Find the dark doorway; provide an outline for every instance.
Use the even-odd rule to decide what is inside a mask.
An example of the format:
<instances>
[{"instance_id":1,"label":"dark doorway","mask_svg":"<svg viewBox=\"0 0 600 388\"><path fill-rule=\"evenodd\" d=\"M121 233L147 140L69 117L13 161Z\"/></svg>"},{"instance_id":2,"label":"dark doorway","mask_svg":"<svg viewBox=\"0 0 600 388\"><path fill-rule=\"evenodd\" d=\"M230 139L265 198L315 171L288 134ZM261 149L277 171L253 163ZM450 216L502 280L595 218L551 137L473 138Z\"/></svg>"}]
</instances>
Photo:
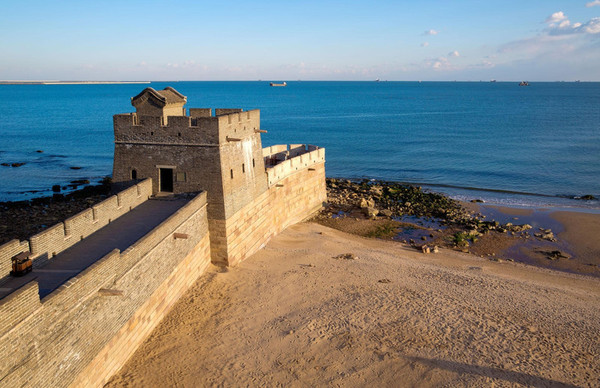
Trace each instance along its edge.
<instances>
[{"instance_id":1,"label":"dark doorway","mask_svg":"<svg viewBox=\"0 0 600 388\"><path fill-rule=\"evenodd\" d=\"M160 168L160 191L163 192L173 192L173 169L167 168Z\"/></svg>"}]
</instances>

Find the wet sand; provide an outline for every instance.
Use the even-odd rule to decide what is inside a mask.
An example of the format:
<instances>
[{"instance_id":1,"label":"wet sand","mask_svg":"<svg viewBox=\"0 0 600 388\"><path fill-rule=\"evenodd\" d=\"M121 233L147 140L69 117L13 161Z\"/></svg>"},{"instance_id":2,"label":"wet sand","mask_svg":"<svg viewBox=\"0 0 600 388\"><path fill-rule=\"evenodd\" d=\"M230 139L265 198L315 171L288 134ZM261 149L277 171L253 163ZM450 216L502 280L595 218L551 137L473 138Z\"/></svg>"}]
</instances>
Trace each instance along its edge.
<instances>
[{"instance_id":1,"label":"wet sand","mask_svg":"<svg viewBox=\"0 0 600 388\"><path fill-rule=\"evenodd\" d=\"M302 223L289 228L270 242L266 247L238 266L227 270L214 269L200 279L180 301L108 386L180 386L185 387L208 386L426 386L595 386L600 379L600 279L502 261L497 262L443 248L438 254L425 255L397 242L362 238L312 223ZM353 253L357 258L350 260L333 258L344 253Z\"/></svg>"},{"instance_id":2,"label":"wet sand","mask_svg":"<svg viewBox=\"0 0 600 388\"><path fill-rule=\"evenodd\" d=\"M512 221L516 224L527 223L533 226L531 235L541 229L551 229L556 237L556 243L534 238L525 241L521 240L500 250L500 256L533 265L570 272L595 276L600 276L600 214L589 213L574 211L558 211L552 208L538 209L502 207L487 205L479 205L478 211L502 222ZM569 257L556 260L548 260L547 251L559 250Z\"/></svg>"},{"instance_id":3,"label":"wet sand","mask_svg":"<svg viewBox=\"0 0 600 388\"><path fill-rule=\"evenodd\" d=\"M600 214L577 213L571 212L560 211L551 213L551 217L563 224L564 230L559 233L558 237L566 240L578 258L585 262L596 266L600 266Z\"/></svg>"}]
</instances>

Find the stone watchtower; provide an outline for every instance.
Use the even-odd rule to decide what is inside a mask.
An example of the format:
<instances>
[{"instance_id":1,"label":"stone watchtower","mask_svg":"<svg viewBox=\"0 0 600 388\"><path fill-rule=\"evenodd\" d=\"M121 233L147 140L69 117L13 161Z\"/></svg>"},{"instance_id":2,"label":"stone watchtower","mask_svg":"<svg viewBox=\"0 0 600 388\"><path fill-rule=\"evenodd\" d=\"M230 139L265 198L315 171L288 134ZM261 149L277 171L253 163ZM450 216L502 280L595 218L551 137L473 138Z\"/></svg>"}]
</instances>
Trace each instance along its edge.
<instances>
[{"instance_id":1,"label":"stone watchtower","mask_svg":"<svg viewBox=\"0 0 600 388\"><path fill-rule=\"evenodd\" d=\"M115 145L113 179L115 183L147 178L153 178L153 194L195 192L203 190L208 191L208 218L215 220L225 220L267 190L267 174L265 170L260 133L260 110L243 111L239 109L215 109L214 116L211 109L190 109L188 116L184 107L187 99L172 87L158 91L148 87L130 101L136 109L135 113L114 115Z\"/></svg>"},{"instance_id":2,"label":"stone watchtower","mask_svg":"<svg viewBox=\"0 0 600 388\"><path fill-rule=\"evenodd\" d=\"M184 106L187 98L169 87L159 91L148 87L130 101L137 112L114 116L115 145L113 179L116 184L148 178L152 178L152 191L154 195L207 191L207 213L212 263L231 265L240 261L257 250L272 237L293 223L300 221L319 209L326 198L325 175L325 149L316 146L300 144L276 145L263 149L260 134L260 114L259 110L219 109L197 108L190 108L187 115Z\"/></svg>"}]
</instances>

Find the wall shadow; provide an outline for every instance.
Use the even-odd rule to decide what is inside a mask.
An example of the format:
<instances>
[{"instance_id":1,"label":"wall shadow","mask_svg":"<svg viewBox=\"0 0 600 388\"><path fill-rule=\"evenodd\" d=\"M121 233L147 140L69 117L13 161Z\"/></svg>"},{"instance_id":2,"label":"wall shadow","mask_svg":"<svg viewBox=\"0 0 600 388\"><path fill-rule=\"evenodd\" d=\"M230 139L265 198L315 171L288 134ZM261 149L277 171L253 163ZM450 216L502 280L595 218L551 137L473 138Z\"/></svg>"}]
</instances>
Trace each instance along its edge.
<instances>
[{"instance_id":1,"label":"wall shadow","mask_svg":"<svg viewBox=\"0 0 600 388\"><path fill-rule=\"evenodd\" d=\"M454 372L476 375L498 379L529 386L542 387L578 388L578 386L549 379L542 377L520 372L485 366L473 365L452 361L437 359L431 359L419 357L409 357L406 358L432 367L439 368Z\"/></svg>"}]
</instances>

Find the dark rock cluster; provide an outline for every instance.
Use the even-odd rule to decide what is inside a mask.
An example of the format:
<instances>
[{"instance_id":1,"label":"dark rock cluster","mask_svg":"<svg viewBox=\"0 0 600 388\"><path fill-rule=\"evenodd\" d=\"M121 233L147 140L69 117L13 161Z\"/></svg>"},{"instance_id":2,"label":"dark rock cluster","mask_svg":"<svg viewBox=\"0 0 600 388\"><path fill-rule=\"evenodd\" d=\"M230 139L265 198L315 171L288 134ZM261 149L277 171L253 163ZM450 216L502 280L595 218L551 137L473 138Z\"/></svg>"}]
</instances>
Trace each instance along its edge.
<instances>
[{"instance_id":1,"label":"dark rock cluster","mask_svg":"<svg viewBox=\"0 0 600 388\"><path fill-rule=\"evenodd\" d=\"M364 208L366 213L391 217L413 216L423 218L435 218L445 223L460 224L469 224L473 222L473 215L463 208L460 203L448 197L438 193L428 192L419 187L392 182L364 180L356 181L341 179L327 178L328 198L328 211L348 211L354 207Z\"/></svg>"},{"instance_id":2,"label":"dark rock cluster","mask_svg":"<svg viewBox=\"0 0 600 388\"><path fill-rule=\"evenodd\" d=\"M427 191L419 187L393 182L368 180L354 181L346 179L327 178L328 203L322 216L329 217L334 217L340 214L356 214L357 209L361 209L364 216L373 219L384 217L391 218L397 218L409 216L425 219L435 219L439 224L451 227L454 233L452 240L455 247L464 248L477 241L479 236L493 232L516 235L526 238L531 237L527 231L532 228L529 224L515 225L511 223L501 224L496 221L485 220L483 215L468 211L458 202L442 194Z\"/></svg>"}]
</instances>

